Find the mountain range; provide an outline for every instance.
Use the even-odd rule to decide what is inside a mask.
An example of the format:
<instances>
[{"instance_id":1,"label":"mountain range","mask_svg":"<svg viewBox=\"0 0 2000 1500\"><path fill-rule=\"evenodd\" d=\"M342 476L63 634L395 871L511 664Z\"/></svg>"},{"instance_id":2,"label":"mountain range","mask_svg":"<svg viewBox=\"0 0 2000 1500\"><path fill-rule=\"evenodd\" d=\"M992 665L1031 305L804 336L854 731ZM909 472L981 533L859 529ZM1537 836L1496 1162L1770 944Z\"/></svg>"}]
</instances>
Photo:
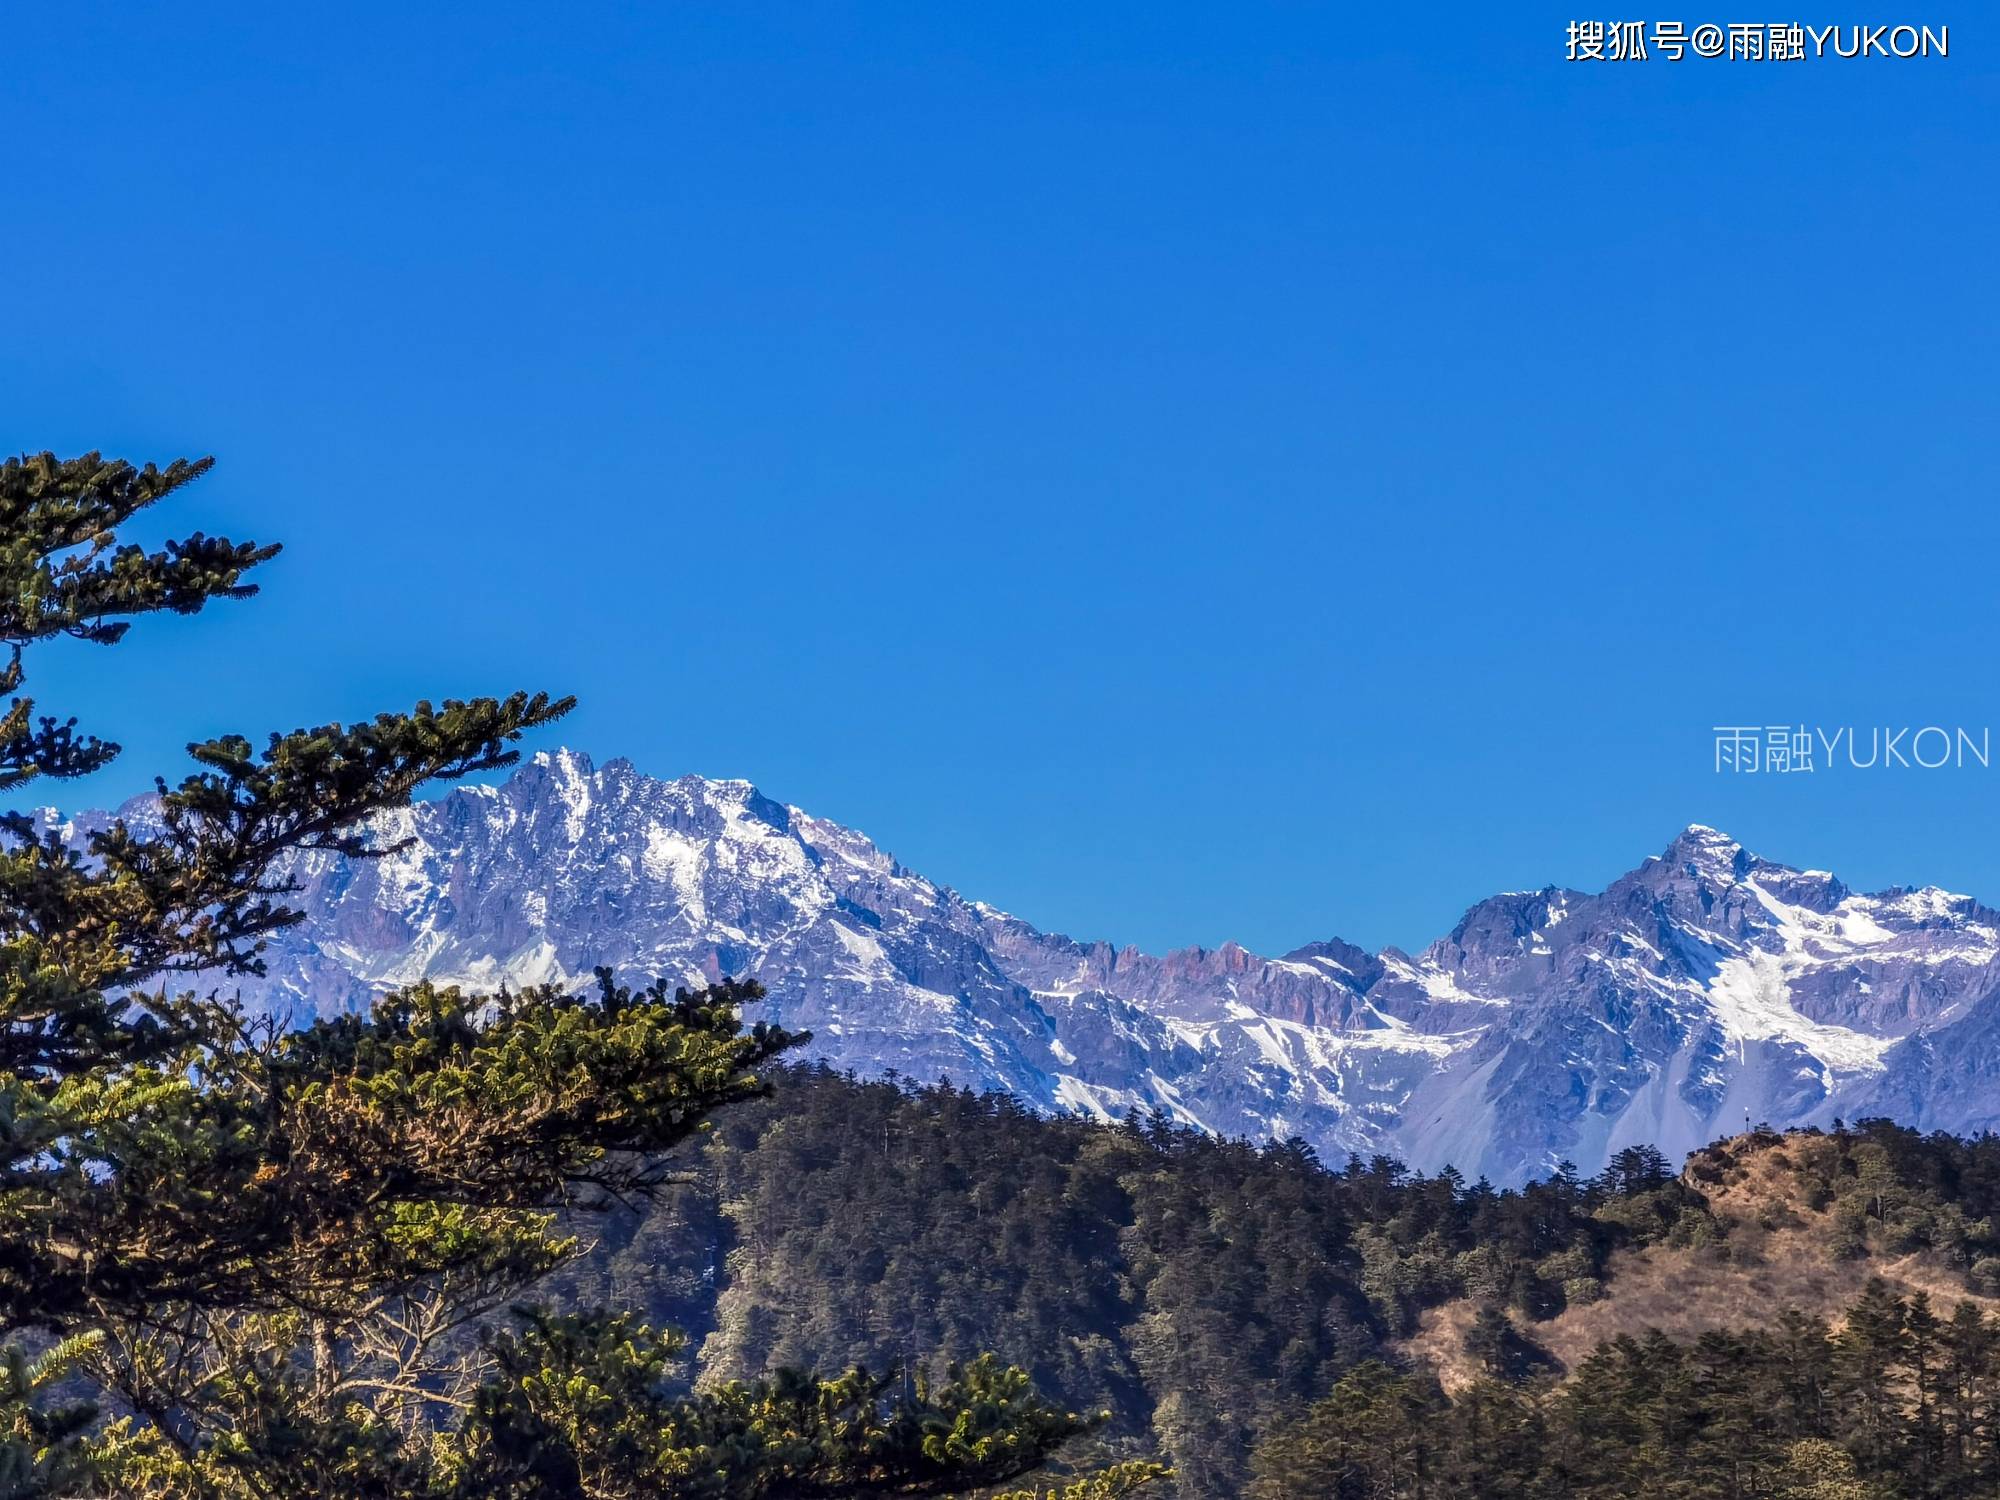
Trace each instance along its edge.
<instances>
[{"instance_id":1,"label":"mountain range","mask_svg":"<svg viewBox=\"0 0 2000 1500\"><path fill-rule=\"evenodd\" d=\"M1420 953L1368 952L1334 938L1266 958L1229 943L1156 955L1046 932L911 871L859 832L768 798L746 781L656 778L567 750L537 756L499 786L470 785L381 820L376 836L400 851L372 861L299 853L287 869L306 920L272 940L265 977L242 983L250 1003L294 1020L365 1006L374 992L420 979L486 987L582 979L597 965L694 984L750 975L767 987L766 1018L813 1033L808 1053L842 1070L1006 1090L1038 1108L1111 1118L1151 1109L1211 1132L1259 1138L1300 1136L1330 1158L1376 1153L1511 1184L1569 1162L1590 1173L1625 1145L1654 1144L1674 1157L1754 1121L1784 1126L1877 1115L1967 1134L2000 1125L2000 912L1932 887L1856 894L1829 873L1776 864L1697 824L1598 894L1551 887L1488 897Z\"/></svg>"}]
</instances>

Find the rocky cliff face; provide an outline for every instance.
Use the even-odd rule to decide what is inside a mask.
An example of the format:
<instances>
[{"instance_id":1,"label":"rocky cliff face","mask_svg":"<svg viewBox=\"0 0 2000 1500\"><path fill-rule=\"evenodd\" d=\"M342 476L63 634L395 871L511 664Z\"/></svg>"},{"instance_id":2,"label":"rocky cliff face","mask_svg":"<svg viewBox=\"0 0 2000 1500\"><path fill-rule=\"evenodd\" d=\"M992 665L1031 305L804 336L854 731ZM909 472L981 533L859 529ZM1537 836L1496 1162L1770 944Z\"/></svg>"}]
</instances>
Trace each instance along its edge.
<instances>
[{"instance_id":1,"label":"rocky cliff face","mask_svg":"<svg viewBox=\"0 0 2000 1500\"><path fill-rule=\"evenodd\" d=\"M1645 1141L1677 1154L1756 1119L1780 1125L1876 1113L1957 1131L2000 1125L2000 914L1936 889L1856 895L1831 875L1775 864L1698 825L1598 895L1552 888L1490 897L1416 957L1326 940L1268 959L1231 945L1155 955L1049 934L906 869L858 832L773 801L745 782L649 779L621 760L597 768L572 751L539 757L498 788L466 788L386 821L381 834L409 847L376 862L303 855L292 869L307 920L275 941L254 1001L296 1018L364 1005L372 992L420 978L478 986L583 978L595 964L693 982L749 973L768 987L770 1018L814 1033L811 1053L845 1070L1004 1088L1040 1107L1110 1115L1155 1108L1209 1130L1260 1137L1300 1134L1329 1155L1385 1150L1420 1166L1513 1182L1567 1159L1589 1172L1620 1146Z\"/></svg>"}]
</instances>

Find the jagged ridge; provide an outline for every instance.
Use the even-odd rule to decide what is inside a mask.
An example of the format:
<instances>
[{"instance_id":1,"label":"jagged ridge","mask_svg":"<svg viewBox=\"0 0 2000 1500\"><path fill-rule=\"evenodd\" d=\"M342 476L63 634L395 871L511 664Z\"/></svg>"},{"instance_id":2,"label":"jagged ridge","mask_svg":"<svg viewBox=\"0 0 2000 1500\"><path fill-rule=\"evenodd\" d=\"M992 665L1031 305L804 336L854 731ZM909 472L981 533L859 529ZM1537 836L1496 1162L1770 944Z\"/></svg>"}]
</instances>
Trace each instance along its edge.
<instances>
[{"instance_id":1,"label":"jagged ridge","mask_svg":"<svg viewBox=\"0 0 2000 1500\"><path fill-rule=\"evenodd\" d=\"M1390 1151L1417 1165L1516 1182L1567 1159L1592 1172L1623 1145L1653 1143L1674 1156L1755 1120L1787 1125L1881 1112L1921 1126L1975 1132L2000 1122L2000 1096L1985 1086L2000 1059L2000 914L1936 889L1856 895L1829 874L1771 863L1699 825L1598 895L1552 888L1490 897L1420 954L1370 953L1333 939L1267 959L1233 945L1155 955L1052 935L907 870L859 833L767 798L747 782L649 778L621 759L600 767L564 750L540 756L499 787L469 787L396 816L381 831L410 847L379 862L302 855L293 869L307 922L279 938L253 1000L294 1017L355 1007L379 989L423 977L476 985L576 978L598 963L696 981L752 973L770 989L773 1018L814 1032L813 1053L844 1069L1003 1088L1039 1106L1108 1116L1152 1107L1215 1132L1304 1137L1326 1153Z\"/></svg>"}]
</instances>

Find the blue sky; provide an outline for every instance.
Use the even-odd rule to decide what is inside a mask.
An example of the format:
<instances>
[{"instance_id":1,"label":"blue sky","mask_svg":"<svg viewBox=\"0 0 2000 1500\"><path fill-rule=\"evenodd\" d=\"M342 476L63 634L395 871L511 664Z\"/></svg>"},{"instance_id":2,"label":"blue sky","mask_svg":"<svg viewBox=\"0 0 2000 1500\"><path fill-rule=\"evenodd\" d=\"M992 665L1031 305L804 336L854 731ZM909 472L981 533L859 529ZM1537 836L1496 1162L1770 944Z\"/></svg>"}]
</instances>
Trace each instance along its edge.
<instances>
[{"instance_id":1,"label":"blue sky","mask_svg":"<svg viewBox=\"0 0 2000 1500\"><path fill-rule=\"evenodd\" d=\"M2000 770L1717 776L1714 724L1995 725L1996 34L1962 9L1907 18L1952 27L1949 60L1567 65L1563 12L1545 6L851 5L22 7L9 16L4 148L14 223L0 245L11 348L0 372L5 447L221 460L159 525L285 540L258 602L150 626L117 652L51 651L30 686L131 749L97 784L46 792L73 806L138 790L194 736L353 717L418 698L542 686L583 698L561 740L660 774L732 775L870 832L916 868L1051 927L1139 943L1425 942L1492 889L1604 882L1695 820L1863 885L1932 880L2000 900Z\"/></svg>"}]
</instances>

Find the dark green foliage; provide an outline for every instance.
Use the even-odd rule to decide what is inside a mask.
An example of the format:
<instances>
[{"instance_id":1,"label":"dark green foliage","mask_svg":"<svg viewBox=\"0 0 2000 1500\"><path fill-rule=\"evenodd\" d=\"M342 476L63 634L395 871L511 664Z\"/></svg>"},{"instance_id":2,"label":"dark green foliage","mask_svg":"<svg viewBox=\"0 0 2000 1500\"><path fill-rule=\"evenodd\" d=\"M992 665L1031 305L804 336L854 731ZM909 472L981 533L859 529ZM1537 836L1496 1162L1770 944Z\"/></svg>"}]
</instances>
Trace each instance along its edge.
<instances>
[{"instance_id":1,"label":"dark green foliage","mask_svg":"<svg viewBox=\"0 0 2000 1500\"><path fill-rule=\"evenodd\" d=\"M671 1395L665 1373L678 1344L624 1318L535 1316L524 1333L494 1340L495 1369L477 1391L465 1428L466 1459L453 1493L475 1500L567 1500L628 1495L697 1500L942 1494L1020 1473L1086 1425L1078 1417L1051 1409L1034 1394L1025 1375L984 1357L935 1385L921 1380L911 1400L892 1400L893 1379L857 1369L834 1381L783 1373L770 1380L728 1384L688 1399Z\"/></svg>"},{"instance_id":2,"label":"dark green foliage","mask_svg":"<svg viewBox=\"0 0 2000 1500\"><path fill-rule=\"evenodd\" d=\"M1423 1306L1470 1295L1521 1308L1560 1310L1569 1284L1598 1275L1613 1247L1661 1238L1700 1202L1659 1168L1627 1172L1628 1195L1570 1177L1519 1193L1410 1174L1385 1158L1328 1169L1296 1142L1261 1146L1214 1140L1156 1119L1114 1127L1036 1117L1008 1097L864 1083L815 1069L777 1074L778 1098L725 1116L706 1154L699 1183L682 1189L671 1210L616 1221L565 1294L642 1306L650 1319L711 1327L697 1361L704 1380L748 1378L773 1365L902 1367L914 1374L988 1349L1030 1371L1038 1387L1069 1407L1110 1409L1100 1441L1108 1456L1157 1450L1171 1460L1188 1497L1241 1493L1256 1438L1404 1332ZM1510 1327L1498 1360L1516 1379L1535 1367L1534 1348Z\"/></svg>"},{"instance_id":3,"label":"dark green foliage","mask_svg":"<svg viewBox=\"0 0 2000 1500\"><path fill-rule=\"evenodd\" d=\"M32 1358L17 1344L0 1349L0 1496L8 1500L73 1493L91 1478L91 1470L81 1438L99 1413L96 1404L87 1400L53 1398L50 1389L70 1373L76 1362L98 1342L96 1334L84 1334L57 1345Z\"/></svg>"},{"instance_id":4,"label":"dark green foliage","mask_svg":"<svg viewBox=\"0 0 2000 1500\"><path fill-rule=\"evenodd\" d=\"M1373 1359L1348 1372L1311 1411L1307 1419L1282 1426L1261 1446L1254 1463L1254 1478L1247 1493L1256 1500L1309 1495L1330 1500L1371 1500L1375 1495L1443 1493L1440 1455L1427 1432L1446 1410L1443 1395L1432 1377L1401 1373Z\"/></svg>"},{"instance_id":5,"label":"dark green foliage","mask_svg":"<svg viewBox=\"0 0 2000 1500\"><path fill-rule=\"evenodd\" d=\"M671 1211L615 1221L578 1281L649 1313L711 1328L682 1378L741 1379L777 1363L925 1367L988 1349L1031 1370L1039 1386L1068 1407L1111 1409L1098 1443L1105 1456L1155 1451L1174 1462L1183 1496L1224 1496L1277 1480L1258 1446L1372 1360L1406 1384L1346 1386L1344 1399L1440 1412L1420 1466L1439 1494L1617 1493L1650 1471L1683 1475L1666 1493L1778 1494L1777 1484L1881 1485L1880 1453L1921 1454L1937 1473L1992 1449L1991 1321L1929 1313L1882 1291L1865 1298L1852 1334L1780 1309L1766 1328L1679 1344L1659 1336L1615 1342L1579 1371L1557 1371L1536 1344L1536 1319L1617 1288L1608 1259L1619 1245L1731 1245L1728 1226L1650 1149L1622 1152L1595 1181L1565 1173L1517 1192L1410 1173L1384 1158L1326 1167L1299 1146L1218 1142L1154 1119L1113 1127L1035 1117L1009 1098L856 1081L811 1069L776 1074L779 1098L727 1116ZM1843 1135L1786 1137L1782 1167L1802 1190L1879 1197L1887 1210L1934 1226L1976 1204L1994 1143L1923 1137L1875 1122ZM1395 1372L1395 1344L1425 1307L1467 1297L1479 1304L1470 1350L1489 1375L1445 1405L1429 1377ZM1778 1141L1774 1137L1698 1156L1718 1184ZM1759 1489L1730 1490L1753 1448ZM1872 1144L1889 1164L1863 1170Z\"/></svg>"},{"instance_id":6,"label":"dark green foliage","mask_svg":"<svg viewBox=\"0 0 2000 1500\"><path fill-rule=\"evenodd\" d=\"M1446 1402L1428 1377L1368 1364L1349 1374L1302 1416L1276 1429L1254 1456L1253 1500L1304 1500L1347 1495L1413 1500L1419 1497L1547 1495L1599 1500L1645 1494L1700 1500L1763 1496L1845 1500L1991 1496L2000 1486L2000 1326L1968 1302L1940 1322L1921 1295L1903 1300L1877 1281L1849 1311L1839 1332L1791 1312L1768 1329L1706 1334L1688 1343L1654 1333L1604 1344L1564 1378L1524 1388L1482 1383Z\"/></svg>"}]
</instances>

